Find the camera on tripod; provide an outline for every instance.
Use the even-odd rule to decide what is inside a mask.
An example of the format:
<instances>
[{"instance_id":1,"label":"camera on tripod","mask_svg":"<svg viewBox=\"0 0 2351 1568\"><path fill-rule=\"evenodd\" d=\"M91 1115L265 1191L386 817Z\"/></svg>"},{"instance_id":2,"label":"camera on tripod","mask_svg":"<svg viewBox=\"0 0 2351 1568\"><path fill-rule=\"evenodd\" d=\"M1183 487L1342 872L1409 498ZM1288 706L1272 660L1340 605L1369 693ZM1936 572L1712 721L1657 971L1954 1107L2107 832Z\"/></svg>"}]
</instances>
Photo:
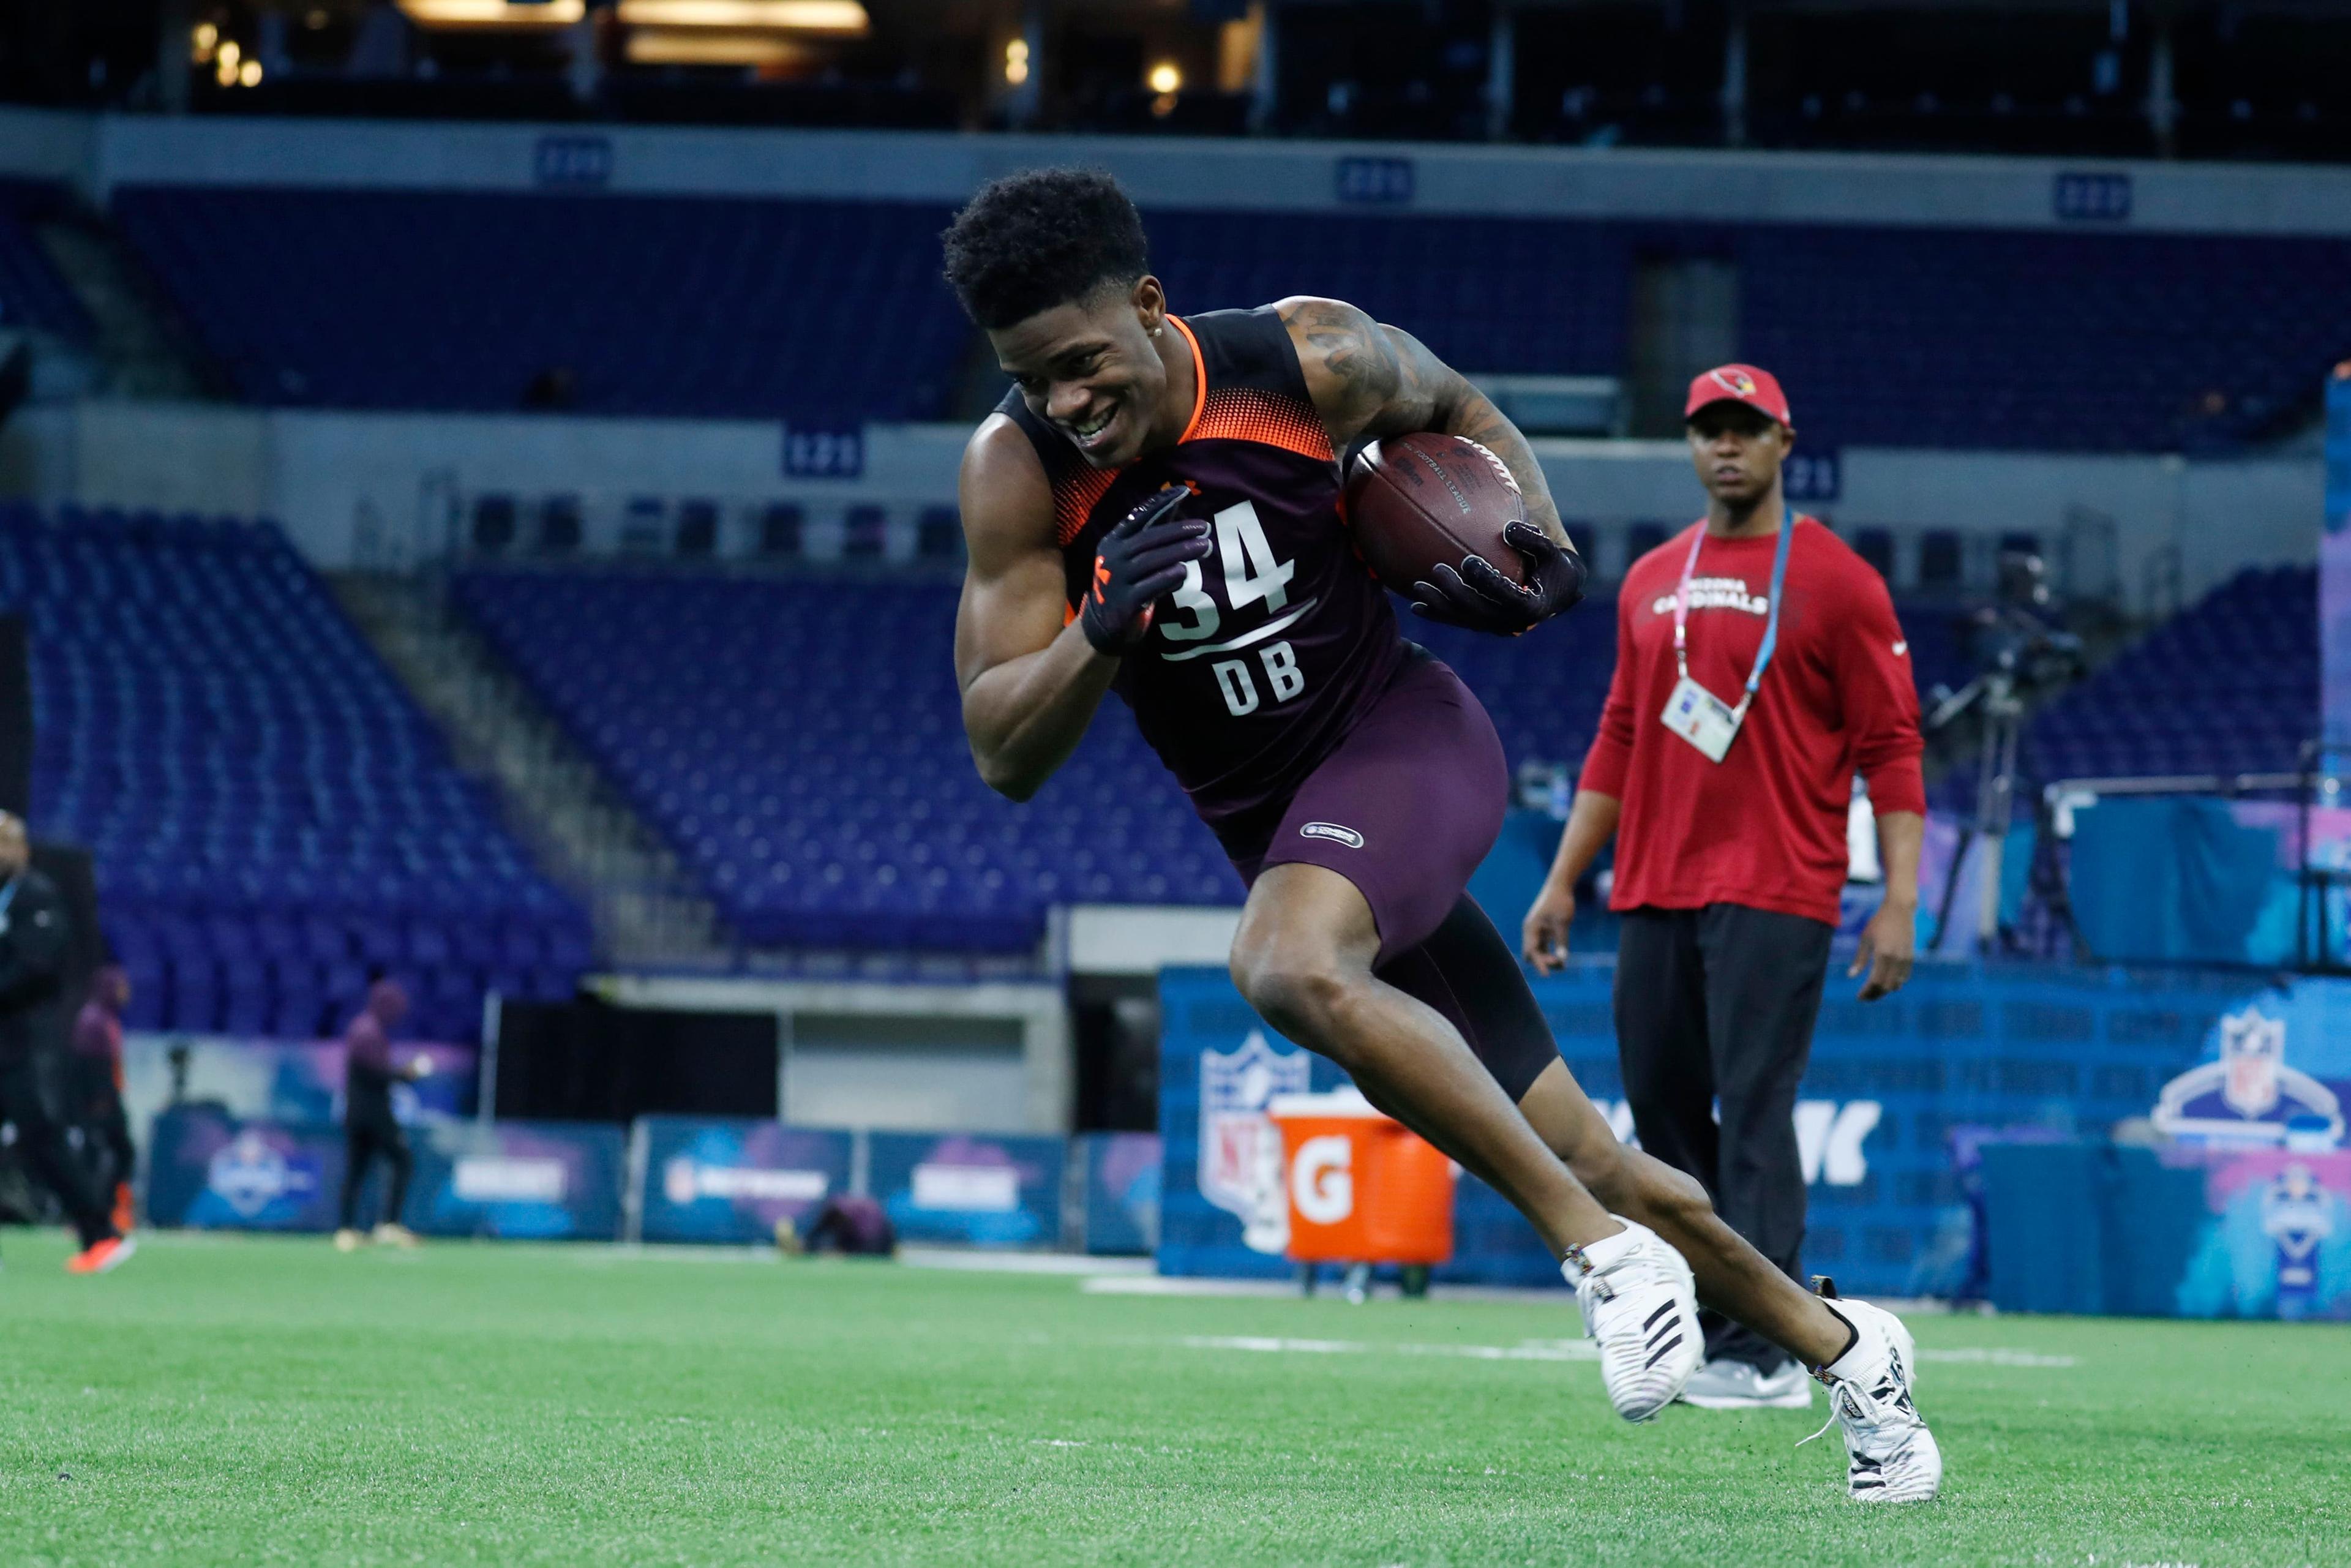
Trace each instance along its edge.
<instances>
[{"instance_id":1,"label":"camera on tripod","mask_svg":"<svg viewBox=\"0 0 2351 1568\"><path fill-rule=\"evenodd\" d=\"M1937 736L1970 712L1982 708L1988 721L1994 698L2012 698L2020 704L2060 690L2087 673L2081 638L2053 623L2054 613L2044 559L2034 552L2006 550L1998 556L1995 601L1967 613L1962 632L1977 674L1957 692L1939 683L1928 693L1929 707L1920 725L1923 732Z\"/></svg>"},{"instance_id":2,"label":"camera on tripod","mask_svg":"<svg viewBox=\"0 0 2351 1568\"><path fill-rule=\"evenodd\" d=\"M1995 601L1967 614L1964 635L1978 673L1957 691L1939 684L1932 689L1920 728L1925 736L1958 741L1966 732L1961 722L1972 716L1979 747L1976 810L1962 832L1940 897L1930 950L1939 949L1949 925L1960 873L1972 849L1983 858L1976 936L1985 948L2000 941L1999 903L2002 858L2011 819L2022 717L2030 701L2051 695L2087 674L2082 639L2055 623L2045 563L2036 552L2003 550L1998 558Z\"/></svg>"}]
</instances>

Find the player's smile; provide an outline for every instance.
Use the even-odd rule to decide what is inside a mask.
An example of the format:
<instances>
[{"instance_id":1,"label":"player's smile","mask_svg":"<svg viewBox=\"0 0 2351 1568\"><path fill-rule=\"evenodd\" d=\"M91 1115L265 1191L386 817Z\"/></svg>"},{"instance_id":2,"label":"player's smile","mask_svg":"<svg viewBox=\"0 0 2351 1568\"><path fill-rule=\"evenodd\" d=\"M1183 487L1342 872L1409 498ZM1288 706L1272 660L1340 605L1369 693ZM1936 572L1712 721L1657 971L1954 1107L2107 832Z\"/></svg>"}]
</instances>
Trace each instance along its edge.
<instances>
[{"instance_id":1,"label":"player's smile","mask_svg":"<svg viewBox=\"0 0 2351 1568\"><path fill-rule=\"evenodd\" d=\"M1117 417L1123 405L1114 400L1100 407L1081 420L1059 422L1061 426L1082 453L1092 454L1112 444Z\"/></svg>"}]
</instances>

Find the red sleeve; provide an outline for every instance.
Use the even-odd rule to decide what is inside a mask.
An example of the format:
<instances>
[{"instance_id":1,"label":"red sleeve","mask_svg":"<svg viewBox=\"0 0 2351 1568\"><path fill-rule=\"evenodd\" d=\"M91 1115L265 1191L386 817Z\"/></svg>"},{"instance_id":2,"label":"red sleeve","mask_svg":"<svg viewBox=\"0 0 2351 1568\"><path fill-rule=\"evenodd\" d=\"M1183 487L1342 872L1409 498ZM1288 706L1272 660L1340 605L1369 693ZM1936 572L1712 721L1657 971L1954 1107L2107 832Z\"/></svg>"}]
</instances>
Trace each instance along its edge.
<instances>
[{"instance_id":1,"label":"red sleeve","mask_svg":"<svg viewBox=\"0 0 2351 1568\"><path fill-rule=\"evenodd\" d=\"M1635 594L1629 580L1620 590L1617 603L1617 651L1609 690L1581 776L1578 788L1621 799L1631 757L1635 732L1634 703L1637 682L1629 618Z\"/></svg>"},{"instance_id":2,"label":"red sleeve","mask_svg":"<svg viewBox=\"0 0 2351 1568\"><path fill-rule=\"evenodd\" d=\"M1867 783L1873 810L1925 813L1917 694L1907 644L1883 579L1855 558L1847 575L1854 610L1836 651L1838 684L1846 722L1852 734L1855 767Z\"/></svg>"}]
</instances>

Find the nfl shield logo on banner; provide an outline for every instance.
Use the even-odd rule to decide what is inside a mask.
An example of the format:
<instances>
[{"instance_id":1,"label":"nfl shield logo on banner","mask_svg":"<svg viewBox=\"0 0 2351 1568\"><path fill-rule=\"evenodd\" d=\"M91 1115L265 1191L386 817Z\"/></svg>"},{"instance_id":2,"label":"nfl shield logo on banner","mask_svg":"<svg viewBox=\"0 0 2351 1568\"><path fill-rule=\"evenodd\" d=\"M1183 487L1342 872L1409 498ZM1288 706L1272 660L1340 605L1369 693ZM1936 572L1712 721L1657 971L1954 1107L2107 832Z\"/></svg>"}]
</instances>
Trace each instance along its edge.
<instances>
[{"instance_id":1,"label":"nfl shield logo on banner","mask_svg":"<svg viewBox=\"0 0 2351 1568\"><path fill-rule=\"evenodd\" d=\"M1239 1048L1230 1052L1202 1051L1200 1058L1200 1115L1198 1183L1204 1198L1243 1220L1245 1245L1260 1253L1280 1253L1288 1241L1287 1209L1282 1192L1280 1134L1265 1111L1275 1095L1306 1092L1310 1087L1310 1060L1304 1051L1274 1050L1260 1030L1252 1030Z\"/></svg>"}]
</instances>

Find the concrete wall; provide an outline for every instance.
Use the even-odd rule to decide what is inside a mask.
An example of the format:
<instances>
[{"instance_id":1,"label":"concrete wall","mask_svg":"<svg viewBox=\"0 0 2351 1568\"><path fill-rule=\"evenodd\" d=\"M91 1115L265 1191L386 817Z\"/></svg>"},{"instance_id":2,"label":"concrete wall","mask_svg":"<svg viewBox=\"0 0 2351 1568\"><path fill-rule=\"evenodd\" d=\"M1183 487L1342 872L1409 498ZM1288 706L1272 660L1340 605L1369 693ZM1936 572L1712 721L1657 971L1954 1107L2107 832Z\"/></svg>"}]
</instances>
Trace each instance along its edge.
<instances>
[{"instance_id":1,"label":"concrete wall","mask_svg":"<svg viewBox=\"0 0 2351 1568\"><path fill-rule=\"evenodd\" d=\"M1375 210L1724 221L2038 227L2255 234L2351 234L2351 169L2065 160L935 133L480 124L104 115L0 110L0 171L69 180L96 200L125 182L502 190L569 189L956 202L988 177L1039 163L1081 162L1113 170L1146 204L1290 211L1343 207L1342 166L1372 158L1409 166L1378 189L1409 193ZM2060 217L2057 180L2085 172L2128 177L2127 216Z\"/></svg>"},{"instance_id":2,"label":"concrete wall","mask_svg":"<svg viewBox=\"0 0 2351 1568\"><path fill-rule=\"evenodd\" d=\"M623 975L591 981L594 992L616 1006L695 1011L774 1012L779 1028L778 1102L783 1119L809 1124L930 1130L1065 1133L1071 1127L1075 1078L1066 1003L1054 984L988 982L967 985L904 985Z\"/></svg>"},{"instance_id":3,"label":"concrete wall","mask_svg":"<svg viewBox=\"0 0 2351 1568\"><path fill-rule=\"evenodd\" d=\"M721 554L749 554L759 506L793 499L808 511L810 554L831 554L842 512L852 504L881 504L899 527L893 551L911 549L913 515L924 506L952 502L965 428L947 425L873 426L866 433L866 474L854 480L785 479L779 426L770 423L282 411L94 400L26 410L0 435L0 492L91 504L276 517L321 566L404 565L442 554L475 495L581 497L591 552L619 548L622 517L632 498L711 498L727 508ZM2078 508L2116 520L2115 574L2128 602L2140 603L2161 553L2177 552L2181 591L2192 597L2247 563L2314 560L2323 497L2323 464L2315 457L2189 463L2177 457L1971 453L1860 448L1841 453L1842 495L1806 506L1846 529L1883 526L1896 533L1897 582L1913 577L1919 532L1950 528L1986 542L1970 555L1978 580L1989 579L1991 538L2006 531L2033 532L2053 552ZM1599 569L1612 578L1625 565L1626 524L1687 521L1703 500L1680 443L1546 440L1535 443L1564 515L1600 526Z\"/></svg>"}]
</instances>

